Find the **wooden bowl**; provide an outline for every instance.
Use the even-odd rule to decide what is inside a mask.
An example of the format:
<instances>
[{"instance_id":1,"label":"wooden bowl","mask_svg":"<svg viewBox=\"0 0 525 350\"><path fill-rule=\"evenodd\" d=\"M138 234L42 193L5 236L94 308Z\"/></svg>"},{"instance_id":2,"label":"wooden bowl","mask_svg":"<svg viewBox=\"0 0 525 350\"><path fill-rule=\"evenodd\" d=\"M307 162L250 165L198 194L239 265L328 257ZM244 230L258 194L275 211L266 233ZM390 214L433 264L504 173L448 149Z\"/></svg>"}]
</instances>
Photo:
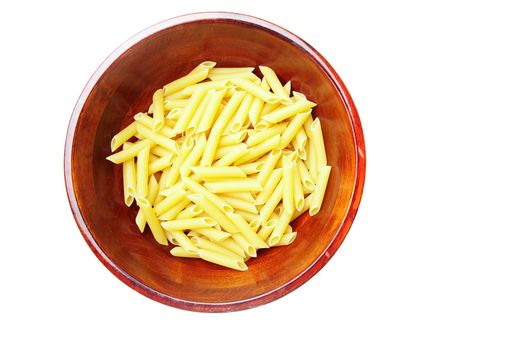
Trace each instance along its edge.
<instances>
[{"instance_id":1,"label":"wooden bowl","mask_svg":"<svg viewBox=\"0 0 525 350\"><path fill-rule=\"evenodd\" d=\"M246 309L272 301L294 290L308 280L324 266L342 243L353 221L359 205L365 177L365 151L363 135L357 111L345 86L335 71L317 51L297 36L271 23L249 16L230 13L199 13L173 18L145 30L126 42L108 57L89 80L73 111L67 134L65 149L65 180L72 212L83 236L94 253L114 275L135 290L157 301L179 308L197 311L216 312ZM293 89L301 92L318 104L313 112L322 119L328 162L333 167L322 209L315 217L304 214L293 225L299 236L291 246L260 250L258 258L248 261L249 270L244 272L235 271L195 259L176 258L171 256L168 249L157 244L147 228L145 235L140 234L134 223L137 208L127 208L123 202L121 168L104 159L110 154L110 140L115 133L130 122L134 113L147 110L153 91L187 72L203 60L217 61L219 66L251 66L266 65L272 67L283 81L291 80Z\"/></svg>"}]
</instances>

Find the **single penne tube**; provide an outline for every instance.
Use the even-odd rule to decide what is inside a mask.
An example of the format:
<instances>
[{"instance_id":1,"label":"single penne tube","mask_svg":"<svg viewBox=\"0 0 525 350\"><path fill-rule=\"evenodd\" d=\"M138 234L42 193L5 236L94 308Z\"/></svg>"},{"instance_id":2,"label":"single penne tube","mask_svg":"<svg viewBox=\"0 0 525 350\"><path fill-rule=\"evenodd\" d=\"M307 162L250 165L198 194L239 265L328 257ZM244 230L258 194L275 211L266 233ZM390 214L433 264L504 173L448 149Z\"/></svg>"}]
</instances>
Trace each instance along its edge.
<instances>
[{"instance_id":1,"label":"single penne tube","mask_svg":"<svg viewBox=\"0 0 525 350\"><path fill-rule=\"evenodd\" d=\"M195 71L193 71L186 75L164 86L164 95L169 95L181 90L182 90L188 86L196 84L206 79L208 75L209 69L202 68Z\"/></svg>"},{"instance_id":2,"label":"single penne tube","mask_svg":"<svg viewBox=\"0 0 525 350\"><path fill-rule=\"evenodd\" d=\"M281 103L286 105L292 103L292 102L289 96L289 93L287 94L283 86L280 82L277 76L274 71L270 68L266 66L259 66L260 70L267 82L274 94L280 98Z\"/></svg>"},{"instance_id":3,"label":"single penne tube","mask_svg":"<svg viewBox=\"0 0 525 350\"><path fill-rule=\"evenodd\" d=\"M194 135L196 132L199 124L209 103L212 96L215 92L215 90L209 90L206 94L196 110L192 116L190 121L185 130L185 135Z\"/></svg>"},{"instance_id":4,"label":"single penne tube","mask_svg":"<svg viewBox=\"0 0 525 350\"><path fill-rule=\"evenodd\" d=\"M303 191L306 191L305 190L309 193L313 192L314 188L315 188L315 184L310 175L304 163L301 159L297 159L297 167L299 174L303 187Z\"/></svg>"},{"instance_id":5,"label":"single penne tube","mask_svg":"<svg viewBox=\"0 0 525 350\"><path fill-rule=\"evenodd\" d=\"M225 213L216 206L207 198L200 194L192 194L187 196L188 199L194 203L199 205L207 215L216 220L221 227L227 232L231 234L239 232L237 228L226 215Z\"/></svg>"},{"instance_id":6,"label":"single penne tube","mask_svg":"<svg viewBox=\"0 0 525 350\"><path fill-rule=\"evenodd\" d=\"M294 116L283 132L280 140L279 149L283 149L288 146L291 141L292 141L299 131L307 118L311 115L311 110L300 113Z\"/></svg>"},{"instance_id":7,"label":"single penne tube","mask_svg":"<svg viewBox=\"0 0 525 350\"><path fill-rule=\"evenodd\" d=\"M280 240L277 244L274 244L274 246L286 246L291 244L296 239L297 233L298 232L287 232L283 234Z\"/></svg>"},{"instance_id":8,"label":"single penne tube","mask_svg":"<svg viewBox=\"0 0 525 350\"><path fill-rule=\"evenodd\" d=\"M249 226L255 231L257 231L261 225L261 221L260 217L256 217L248 222Z\"/></svg>"},{"instance_id":9,"label":"single penne tube","mask_svg":"<svg viewBox=\"0 0 525 350\"><path fill-rule=\"evenodd\" d=\"M203 249L199 249L198 252L199 255L202 259L212 263L233 269L240 271L246 271L248 268L242 258L236 258L213 251Z\"/></svg>"},{"instance_id":10,"label":"single penne tube","mask_svg":"<svg viewBox=\"0 0 525 350\"><path fill-rule=\"evenodd\" d=\"M232 146L227 154L225 154L216 161L213 165L214 166L228 166L235 163L235 161L236 161L244 156L248 153L248 148L245 143L240 143L242 144Z\"/></svg>"},{"instance_id":11,"label":"single penne tube","mask_svg":"<svg viewBox=\"0 0 525 350\"><path fill-rule=\"evenodd\" d=\"M233 133L239 132L248 118L249 111L254 99L253 95L249 94L246 94L243 99L239 107L231 119L226 128L228 130Z\"/></svg>"},{"instance_id":12,"label":"single penne tube","mask_svg":"<svg viewBox=\"0 0 525 350\"><path fill-rule=\"evenodd\" d=\"M297 162L298 161L294 162L293 177L293 191L294 209L292 212L293 215L293 212L301 210L304 205L304 197L303 186L301 181L297 163Z\"/></svg>"},{"instance_id":13,"label":"single penne tube","mask_svg":"<svg viewBox=\"0 0 525 350\"><path fill-rule=\"evenodd\" d=\"M153 95L153 102L152 106L153 116L153 131L159 132L164 125L164 94L162 89L157 89Z\"/></svg>"},{"instance_id":14,"label":"single penne tube","mask_svg":"<svg viewBox=\"0 0 525 350\"><path fill-rule=\"evenodd\" d=\"M239 144L237 145L233 145L221 147L216 150L214 157L215 160L222 158L229 154L233 151L237 150L239 148L243 148L247 145L243 144Z\"/></svg>"},{"instance_id":15,"label":"single penne tube","mask_svg":"<svg viewBox=\"0 0 525 350\"><path fill-rule=\"evenodd\" d=\"M273 169L268 179L265 183L261 192L260 191L255 200L255 205L261 205L267 202L270 197L274 192L276 188L281 180L283 172L283 168Z\"/></svg>"},{"instance_id":16,"label":"single penne tube","mask_svg":"<svg viewBox=\"0 0 525 350\"><path fill-rule=\"evenodd\" d=\"M221 136L224 130L236 111L246 93L237 90L228 102L218 117L211 129L201 161L201 166L208 166L212 164Z\"/></svg>"},{"instance_id":17,"label":"single penne tube","mask_svg":"<svg viewBox=\"0 0 525 350\"><path fill-rule=\"evenodd\" d=\"M148 194L148 190L149 168L148 170L150 151L150 147L148 146L140 151L137 156L136 173L137 171L136 178L137 180L136 199L138 203L141 200L146 200Z\"/></svg>"},{"instance_id":18,"label":"single penne tube","mask_svg":"<svg viewBox=\"0 0 525 350\"><path fill-rule=\"evenodd\" d=\"M265 100L264 99L254 95L254 97L251 105L249 110L248 111L248 118L251 124L251 125L256 126L256 125L260 119L261 111L265 102ZM270 87L269 86L265 79L263 79L260 84L260 88L265 91L269 92ZM273 101L270 103L276 103L280 101L278 101ZM271 102L266 102L269 103Z\"/></svg>"},{"instance_id":19,"label":"single penne tube","mask_svg":"<svg viewBox=\"0 0 525 350\"><path fill-rule=\"evenodd\" d=\"M232 179L227 181L213 182L206 182L204 186L213 193L219 193L238 192L242 191L251 192L257 192L262 191L262 187L256 180L247 178L245 179Z\"/></svg>"},{"instance_id":20,"label":"single penne tube","mask_svg":"<svg viewBox=\"0 0 525 350\"><path fill-rule=\"evenodd\" d=\"M195 115L197 110L202 103L205 96L207 92L206 90L198 90L191 96L186 107L184 109L177 121L174 128L172 130L172 137L184 132L188 126L190 122L192 117Z\"/></svg>"},{"instance_id":21,"label":"single penne tube","mask_svg":"<svg viewBox=\"0 0 525 350\"><path fill-rule=\"evenodd\" d=\"M188 176L191 171L190 167L197 165L204 151L206 144L206 138L204 134L200 134L198 137L194 147L190 153L185 160L180 168L180 172L181 176Z\"/></svg>"},{"instance_id":22,"label":"single penne tube","mask_svg":"<svg viewBox=\"0 0 525 350\"><path fill-rule=\"evenodd\" d=\"M156 133L140 124L138 124L137 129L138 133L145 137L147 139L165 148L170 151L178 153L178 146L175 140L169 138L160 134Z\"/></svg>"},{"instance_id":23,"label":"single penne tube","mask_svg":"<svg viewBox=\"0 0 525 350\"><path fill-rule=\"evenodd\" d=\"M260 157L266 153L269 152L277 147L280 141L280 135L275 135L267 140L255 146L248 148L248 152L242 157L235 161L234 164L238 165L250 162Z\"/></svg>"},{"instance_id":24,"label":"single penne tube","mask_svg":"<svg viewBox=\"0 0 525 350\"><path fill-rule=\"evenodd\" d=\"M176 204L171 208L164 213L158 216L159 220L167 221L172 220L177 218L180 213L188 207L188 205L191 205L191 201L186 198L185 198Z\"/></svg>"},{"instance_id":25,"label":"single penne tube","mask_svg":"<svg viewBox=\"0 0 525 350\"><path fill-rule=\"evenodd\" d=\"M309 215L311 216L316 215L319 211L322 205L329 177L331 170L331 166L324 166L319 169L318 178L314 192L311 195L312 197L310 201Z\"/></svg>"},{"instance_id":26,"label":"single penne tube","mask_svg":"<svg viewBox=\"0 0 525 350\"><path fill-rule=\"evenodd\" d=\"M179 107L185 107L189 104L189 99L187 98L174 98L171 96L165 96L164 99L164 105L165 111L168 111L174 108Z\"/></svg>"},{"instance_id":27,"label":"single penne tube","mask_svg":"<svg viewBox=\"0 0 525 350\"><path fill-rule=\"evenodd\" d=\"M283 105L279 102L278 103L274 103L272 104L268 103L264 103L264 104L261 110L260 115L265 115L275 110L280 107L281 107L285 106Z\"/></svg>"},{"instance_id":28,"label":"single penne tube","mask_svg":"<svg viewBox=\"0 0 525 350\"><path fill-rule=\"evenodd\" d=\"M306 144L307 140L307 136L305 132L303 127L300 127L297 133L293 139L292 141L295 149L298 151L303 150L304 152Z\"/></svg>"},{"instance_id":29,"label":"single penne tube","mask_svg":"<svg viewBox=\"0 0 525 350\"><path fill-rule=\"evenodd\" d=\"M257 162L248 163L240 165L237 167L240 169L247 175L257 174L261 171L264 164L264 162L262 161L255 161Z\"/></svg>"},{"instance_id":30,"label":"single penne tube","mask_svg":"<svg viewBox=\"0 0 525 350\"><path fill-rule=\"evenodd\" d=\"M149 180L148 187L148 195L147 199L149 203L153 203L155 199L157 196L159 188L159 185L155 177L156 176L151 175ZM146 220L143 213L141 209L139 207L139 210L136 215L135 222L141 233L143 232L146 224Z\"/></svg>"},{"instance_id":31,"label":"single penne tube","mask_svg":"<svg viewBox=\"0 0 525 350\"><path fill-rule=\"evenodd\" d=\"M290 213L285 210L279 218L277 224L271 234L268 240L268 245L271 247L277 245L281 239L285 231L289 224L291 219L292 213Z\"/></svg>"},{"instance_id":32,"label":"single penne tube","mask_svg":"<svg viewBox=\"0 0 525 350\"><path fill-rule=\"evenodd\" d=\"M210 70L209 75L220 74L231 74L244 73L246 72L251 73L256 68L252 67L215 67Z\"/></svg>"},{"instance_id":33,"label":"single penne tube","mask_svg":"<svg viewBox=\"0 0 525 350\"><path fill-rule=\"evenodd\" d=\"M299 211L296 210L292 216L291 221L293 221L304 213L308 211L310 207L310 204L312 196L311 194L307 196L306 195L304 203L303 208Z\"/></svg>"},{"instance_id":34,"label":"single penne tube","mask_svg":"<svg viewBox=\"0 0 525 350\"><path fill-rule=\"evenodd\" d=\"M270 236L274 229L277 224L277 219L271 219L265 223L260 229L257 233L262 240L266 241L269 236Z\"/></svg>"},{"instance_id":35,"label":"single penne tube","mask_svg":"<svg viewBox=\"0 0 525 350\"><path fill-rule=\"evenodd\" d=\"M176 218L178 220L193 218L203 213L203 210L199 206L195 204L192 204L188 206L177 215Z\"/></svg>"},{"instance_id":36,"label":"single penne tube","mask_svg":"<svg viewBox=\"0 0 525 350\"><path fill-rule=\"evenodd\" d=\"M257 176L257 182L259 182L264 190L264 186L274 170L277 163L282 155L282 150L272 150L267 158L264 162Z\"/></svg>"},{"instance_id":37,"label":"single penne tube","mask_svg":"<svg viewBox=\"0 0 525 350\"><path fill-rule=\"evenodd\" d=\"M210 73L208 77L211 81L229 80L234 79L244 79L255 83L259 83L260 81L259 77L253 73L251 72L239 72L235 73L224 73L220 74L214 73Z\"/></svg>"},{"instance_id":38,"label":"single penne tube","mask_svg":"<svg viewBox=\"0 0 525 350\"><path fill-rule=\"evenodd\" d=\"M241 258L244 256L240 255L239 255L232 251L204 237L193 236L191 239L192 243L198 248L200 249L204 249L222 254L234 258Z\"/></svg>"},{"instance_id":39,"label":"single penne tube","mask_svg":"<svg viewBox=\"0 0 525 350\"><path fill-rule=\"evenodd\" d=\"M271 123L265 120L259 120L255 126L254 129L256 131L261 131L266 129L270 127L271 125Z\"/></svg>"},{"instance_id":40,"label":"single penne tube","mask_svg":"<svg viewBox=\"0 0 525 350\"><path fill-rule=\"evenodd\" d=\"M246 221L240 214L233 213L228 216L234 224L239 230L246 240L257 249L260 248L267 248L268 246L257 234L249 225Z\"/></svg>"},{"instance_id":41,"label":"single penne tube","mask_svg":"<svg viewBox=\"0 0 525 350\"><path fill-rule=\"evenodd\" d=\"M317 181L318 168L316 152L313 142L309 141L311 142L307 142L307 156L306 163L307 169L314 183Z\"/></svg>"},{"instance_id":42,"label":"single penne tube","mask_svg":"<svg viewBox=\"0 0 525 350\"><path fill-rule=\"evenodd\" d=\"M116 164L120 164L127 160L131 159L137 156L139 152L143 149L147 147L148 148L154 145L153 141L147 140L142 140L132 144L125 150L115 153L110 156L106 157L106 159Z\"/></svg>"},{"instance_id":43,"label":"single penne tube","mask_svg":"<svg viewBox=\"0 0 525 350\"><path fill-rule=\"evenodd\" d=\"M179 189L167 197L166 197L157 204L154 208L156 215L159 216L163 214L180 202L185 198L186 194L185 190Z\"/></svg>"},{"instance_id":44,"label":"single penne tube","mask_svg":"<svg viewBox=\"0 0 525 350\"><path fill-rule=\"evenodd\" d=\"M305 100L301 100L274 111L268 114L261 116L261 120L262 119L274 124L277 123L313 108L317 105L311 101Z\"/></svg>"},{"instance_id":45,"label":"single penne tube","mask_svg":"<svg viewBox=\"0 0 525 350\"><path fill-rule=\"evenodd\" d=\"M145 203L138 201L139 206L154 237L157 242L162 245L168 245L168 243L165 232L160 225L159 221L153 209L149 203Z\"/></svg>"},{"instance_id":46,"label":"single penne tube","mask_svg":"<svg viewBox=\"0 0 525 350\"><path fill-rule=\"evenodd\" d=\"M228 135L222 135L218 144L218 147L223 147L228 146L237 145L243 142L247 135L248 134L246 130L242 130Z\"/></svg>"},{"instance_id":47,"label":"single penne tube","mask_svg":"<svg viewBox=\"0 0 525 350\"><path fill-rule=\"evenodd\" d=\"M246 253L241 246L236 243L232 238L226 238L226 239L218 241L214 241L216 244L224 248L229 250L242 257L246 257L247 255ZM255 255L255 248L251 247L253 251Z\"/></svg>"},{"instance_id":48,"label":"single penne tube","mask_svg":"<svg viewBox=\"0 0 525 350\"><path fill-rule=\"evenodd\" d=\"M174 152L168 150L160 146L156 145L150 149L151 154L161 157L170 156L172 156L174 159L177 154Z\"/></svg>"},{"instance_id":49,"label":"single penne tube","mask_svg":"<svg viewBox=\"0 0 525 350\"><path fill-rule=\"evenodd\" d=\"M267 222L277 206L283 197L283 181L281 180L269 198L264 204L260 210L260 214L261 224L263 225Z\"/></svg>"},{"instance_id":50,"label":"single penne tube","mask_svg":"<svg viewBox=\"0 0 525 350\"><path fill-rule=\"evenodd\" d=\"M228 197L233 198L239 199L249 203L254 203L255 201L254 197L248 192L231 192L227 194Z\"/></svg>"},{"instance_id":51,"label":"single penne tube","mask_svg":"<svg viewBox=\"0 0 525 350\"><path fill-rule=\"evenodd\" d=\"M113 137L111 141L111 151L113 152L126 142L131 138L137 134L136 123L137 122L133 122L127 126L116 134Z\"/></svg>"},{"instance_id":52,"label":"single penne tube","mask_svg":"<svg viewBox=\"0 0 525 350\"><path fill-rule=\"evenodd\" d=\"M184 163L194 147L195 144L193 135L185 139L180 149L179 155L175 159L170 168L167 172L166 181L166 186L170 187L174 185L177 181L180 175L180 170L183 164Z\"/></svg>"},{"instance_id":53,"label":"single penne tube","mask_svg":"<svg viewBox=\"0 0 525 350\"><path fill-rule=\"evenodd\" d=\"M283 163L283 179L282 177L283 185L283 204L284 210L288 213L293 214L295 205L294 204L294 172L295 168L294 164L290 159L290 158L285 156L282 161Z\"/></svg>"},{"instance_id":54,"label":"single penne tube","mask_svg":"<svg viewBox=\"0 0 525 350\"><path fill-rule=\"evenodd\" d=\"M315 150L317 166L319 169L327 165L326 155L323 136L321 125L319 118L316 118L310 126L310 131L312 136L311 141Z\"/></svg>"},{"instance_id":55,"label":"single penne tube","mask_svg":"<svg viewBox=\"0 0 525 350\"><path fill-rule=\"evenodd\" d=\"M223 241L230 237L231 235L227 232L213 228L201 228L192 230L212 241L217 242Z\"/></svg>"},{"instance_id":56,"label":"single penne tube","mask_svg":"<svg viewBox=\"0 0 525 350\"><path fill-rule=\"evenodd\" d=\"M148 170L149 174L150 175L165 169L169 167L172 163L172 159L175 158L171 155L166 156L162 157L150 162Z\"/></svg>"},{"instance_id":57,"label":"single penne tube","mask_svg":"<svg viewBox=\"0 0 525 350\"><path fill-rule=\"evenodd\" d=\"M177 257L190 258L200 258L200 256L198 254L194 253L190 253L185 250L180 246L176 246L170 250L170 254L173 256Z\"/></svg>"},{"instance_id":58,"label":"single penne tube","mask_svg":"<svg viewBox=\"0 0 525 350\"><path fill-rule=\"evenodd\" d=\"M187 87L182 90L182 94L186 96L191 96L197 92L198 90L202 90L207 91L205 90L215 89L228 88L233 87L233 85L230 80L226 79L224 80L203 82L193 85Z\"/></svg>"},{"instance_id":59,"label":"single penne tube","mask_svg":"<svg viewBox=\"0 0 525 350\"><path fill-rule=\"evenodd\" d=\"M169 235L171 239L170 241L173 243L173 240L181 247L187 252L193 254L197 253L197 248L194 244L191 239L188 238L186 234L185 235L182 231L176 230L169 230L167 234L168 235ZM166 223L161 223L162 227Z\"/></svg>"},{"instance_id":60,"label":"single penne tube","mask_svg":"<svg viewBox=\"0 0 525 350\"><path fill-rule=\"evenodd\" d=\"M185 177L181 179L183 184L190 192L202 195L217 207L224 213L229 213L233 212L233 208L217 195L211 192L206 188L200 184L190 178Z\"/></svg>"},{"instance_id":61,"label":"single penne tube","mask_svg":"<svg viewBox=\"0 0 525 350\"><path fill-rule=\"evenodd\" d=\"M247 241L247 240L242 234L238 233L234 233L231 237L236 244L241 247L248 257L256 257L257 255L256 253L257 251L255 247Z\"/></svg>"},{"instance_id":62,"label":"single penne tube","mask_svg":"<svg viewBox=\"0 0 525 350\"><path fill-rule=\"evenodd\" d=\"M204 167L192 167L190 168L197 176L205 181L213 181L214 179L235 178L246 178L247 176L245 172L239 167L233 166L219 167L221 166L212 166Z\"/></svg>"},{"instance_id":63,"label":"single penne tube","mask_svg":"<svg viewBox=\"0 0 525 350\"><path fill-rule=\"evenodd\" d=\"M177 219L169 221L162 222L161 225L163 228L169 231L179 231L190 230L198 228L209 228L214 226L218 224L216 220L208 217L196 217L192 218L182 219Z\"/></svg>"},{"instance_id":64,"label":"single penne tube","mask_svg":"<svg viewBox=\"0 0 525 350\"><path fill-rule=\"evenodd\" d=\"M304 128L306 135L307 133L307 137L311 139L312 137L311 129L311 125L313 122L313 118L311 114L310 114L305 121L303 125L303 130Z\"/></svg>"},{"instance_id":65,"label":"single penne tube","mask_svg":"<svg viewBox=\"0 0 525 350\"><path fill-rule=\"evenodd\" d=\"M287 123L281 123L279 124L273 125L267 128L260 131L251 133L248 138L246 144L251 147L261 143L267 140L273 136L278 134L282 134L286 129Z\"/></svg>"},{"instance_id":66,"label":"single penne tube","mask_svg":"<svg viewBox=\"0 0 525 350\"><path fill-rule=\"evenodd\" d=\"M149 129L153 129L154 127L154 119L148 115L144 113L138 113L134 116L134 120L139 124ZM171 129L166 125L162 126L157 132L163 136L170 138L171 136Z\"/></svg>"},{"instance_id":67,"label":"single penne tube","mask_svg":"<svg viewBox=\"0 0 525 350\"><path fill-rule=\"evenodd\" d=\"M208 73L215 67L217 63L213 61L204 61L200 63L191 71L190 70L190 74L200 70L204 69L208 71Z\"/></svg>"},{"instance_id":68,"label":"single penne tube","mask_svg":"<svg viewBox=\"0 0 525 350\"><path fill-rule=\"evenodd\" d=\"M136 194L137 183L136 176L136 170L135 161L133 157L123 162L123 187L124 201L126 206L130 207L133 202L134 198ZM125 143L122 149L127 150L132 145L128 143Z\"/></svg>"},{"instance_id":69,"label":"single penne tube","mask_svg":"<svg viewBox=\"0 0 525 350\"><path fill-rule=\"evenodd\" d=\"M233 78L232 83L242 89L262 100L265 102L272 103L279 102L280 98L273 93L252 82L248 80Z\"/></svg>"},{"instance_id":70,"label":"single penne tube","mask_svg":"<svg viewBox=\"0 0 525 350\"><path fill-rule=\"evenodd\" d=\"M257 214L258 214L258 212L253 202L248 202L240 199L227 196L223 195L219 196L227 203L230 205L235 209L243 210L250 213Z\"/></svg>"},{"instance_id":71,"label":"single penne tube","mask_svg":"<svg viewBox=\"0 0 525 350\"><path fill-rule=\"evenodd\" d=\"M204 112L196 130L196 133L200 133L208 131L214 123L216 117L219 110L219 107L226 91L227 90L217 90L219 91L209 90L213 92L212 93L209 101Z\"/></svg>"}]
</instances>

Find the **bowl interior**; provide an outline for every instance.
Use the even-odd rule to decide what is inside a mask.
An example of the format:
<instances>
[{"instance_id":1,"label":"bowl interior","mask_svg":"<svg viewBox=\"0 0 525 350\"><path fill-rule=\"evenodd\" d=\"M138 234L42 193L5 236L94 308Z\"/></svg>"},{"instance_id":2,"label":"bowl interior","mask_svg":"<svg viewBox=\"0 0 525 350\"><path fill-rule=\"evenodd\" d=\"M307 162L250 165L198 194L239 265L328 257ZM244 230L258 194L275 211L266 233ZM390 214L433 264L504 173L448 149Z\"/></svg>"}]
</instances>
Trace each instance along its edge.
<instances>
[{"instance_id":1,"label":"bowl interior","mask_svg":"<svg viewBox=\"0 0 525 350\"><path fill-rule=\"evenodd\" d=\"M96 243L113 263L134 279L165 297L206 304L233 303L262 296L280 288L300 275L322 255L333 240L343 240L347 228L340 230L348 211L356 180L356 144L353 126L341 95L327 73L300 47L265 28L241 21L221 20L208 20L185 23L159 31L135 44L113 62L93 87L80 113L72 142L71 155L71 170L74 192L82 218ZM283 82L291 80L293 89L301 92L318 104L313 113L322 120L328 161L333 167L322 209L317 216L309 217L306 213L292 224L299 234L292 246L261 250L258 258L248 261L249 271L237 272L195 259L173 258L168 249L156 244L147 228L144 235L140 234L134 223L137 208L127 208L123 202L121 168L104 159L110 154L110 140L115 133L130 122L135 113L147 110L152 94L156 89L190 71L195 65L204 60L217 61L219 66L250 66L267 65L273 68Z\"/></svg>"}]
</instances>

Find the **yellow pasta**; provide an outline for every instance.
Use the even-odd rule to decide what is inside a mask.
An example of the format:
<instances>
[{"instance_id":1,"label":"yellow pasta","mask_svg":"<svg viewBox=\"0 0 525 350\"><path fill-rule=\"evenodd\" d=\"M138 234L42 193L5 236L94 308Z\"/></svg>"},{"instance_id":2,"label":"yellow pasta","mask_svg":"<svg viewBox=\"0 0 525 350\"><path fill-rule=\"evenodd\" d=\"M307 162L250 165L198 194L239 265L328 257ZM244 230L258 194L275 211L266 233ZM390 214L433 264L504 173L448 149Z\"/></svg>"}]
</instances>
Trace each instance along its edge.
<instances>
[{"instance_id":1,"label":"yellow pasta","mask_svg":"<svg viewBox=\"0 0 525 350\"><path fill-rule=\"evenodd\" d=\"M286 105L291 104L292 102L289 96L283 86L280 82L277 76L274 71L270 68L265 66L259 66L260 70L274 94L280 98L280 102Z\"/></svg>"},{"instance_id":2,"label":"yellow pasta","mask_svg":"<svg viewBox=\"0 0 525 350\"><path fill-rule=\"evenodd\" d=\"M271 67L259 66L262 78L254 74L251 67L217 67L215 62L205 60L184 76L154 91L148 112L135 114L134 120L111 139L111 155L106 159L123 167L122 182L125 205L131 206L135 200L139 208L135 220L139 231L143 232L147 224L156 241L164 245L176 245L169 251L172 256L184 258L198 258L226 267L242 271L247 269L246 261L257 256L258 249L292 244L298 236L289 223L308 211L311 217L319 212L323 202L331 169L327 164L321 120L312 117L312 110L316 105L299 92L291 90L291 81L283 84Z\"/></svg>"},{"instance_id":3,"label":"yellow pasta","mask_svg":"<svg viewBox=\"0 0 525 350\"><path fill-rule=\"evenodd\" d=\"M137 134L136 124L137 123L133 122L123 129L112 138L111 143L111 151L113 152L131 138Z\"/></svg>"},{"instance_id":4,"label":"yellow pasta","mask_svg":"<svg viewBox=\"0 0 525 350\"><path fill-rule=\"evenodd\" d=\"M326 189L331 169L331 166L325 166L319 169L318 178L314 192L312 193L312 197L310 203L309 213L311 217L312 216L318 213L321 207Z\"/></svg>"},{"instance_id":5,"label":"yellow pasta","mask_svg":"<svg viewBox=\"0 0 525 350\"><path fill-rule=\"evenodd\" d=\"M250 179L232 179L227 181L213 182L206 182L205 187L212 192L215 193L240 192L238 191L253 192L257 192L262 191L262 187L256 180Z\"/></svg>"},{"instance_id":6,"label":"yellow pasta","mask_svg":"<svg viewBox=\"0 0 525 350\"><path fill-rule=\"evenodd\" d=\"M198 252L199 256L204 260L223 266L231 268L236 270L243 271L247 270L248 268L242 258L234 258L230 256L222 254L212 251L203 249L199 249Z\"/></svg>"},{"instance_id":7,"label":"yellow pasta","mask_svg":"<svg viewBox=\"0 0 525 350\"><path fill-rule=\"evenodd\" d=\"M283 207L287 213L293 214L295 205L294 204L294 172L295 168L294 164L290 159L290 157L283 157Z\"/></svg>"},{"instance_id":8,"label":"yellow pasta","mask_svg":"<svg viewBox=\"0 0 525 350\"><path fill-rule=\"evenodd\" d=\"M136 194L137 181L136 178L136 172L135 161L133 157L123 162L123 186L124 200L125 204L129 207L133 203L134 197ZM125 150L132 145L126 142L123 147L124 151Z\"/></svg>"},{"instance_id":9,"label":"yellow pasta","mask_svg":"<svg viewBox=\"0 0 525 350\"><path fill-rule=\"evenodd\" d=\"M153 114L153 131L159 131L164 125L164 94L162 89L160 89L155 91L153 95L153 108L152 106Z\"/></svg>"}]
</instances>

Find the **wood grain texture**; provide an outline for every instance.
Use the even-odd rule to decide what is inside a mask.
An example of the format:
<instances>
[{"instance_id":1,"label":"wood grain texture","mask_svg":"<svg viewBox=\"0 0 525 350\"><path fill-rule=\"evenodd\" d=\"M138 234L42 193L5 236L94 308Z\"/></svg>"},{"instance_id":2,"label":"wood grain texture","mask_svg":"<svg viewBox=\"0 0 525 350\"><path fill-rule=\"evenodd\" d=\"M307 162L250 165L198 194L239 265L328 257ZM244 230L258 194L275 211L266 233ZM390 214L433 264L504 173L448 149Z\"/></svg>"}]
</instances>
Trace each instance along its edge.
<instances>
[{"instance_id":1,"label":"wood grain texture","mask_svg":"<svg viewBox=\"0 0 525 350\"><path fill-rule=\"evenodd\" d=\"M294 290L308 280L326 264L345 238L359 206L365 177L365 151L363 135L357 110L344 84L326 60L314 49L298 37L275 25L250 16L228 13L201 13L174 18L149 28L135 36L110 55L94 74L83 91L73 112L67 134L64 160L66 188L73 213L81 232L94 253L111 272L136 291L165 304L194 311L217 312L246 309L272 301ZM196 259L173 258L169 253L169 248L159 246L150 234L141 235L134 223L136 209L126 207L122 201L121 168L104 159L110 152L110 140L115 133L130 122L135 112L147 110L152 94L156 89L190 71L195 65L204 60L217 61L219 66L251 66L266 65L273 68L283 82L291 80L293 89L301 92L318 104L314 113L322 119L328 162L333 167L323 206L318 215L310 217L306 214L296 220L293 226L298 233L296 241L290 246L259 251L259 258L248 261L249 271L238 272Z\"/></svg>"}]
</instances>

